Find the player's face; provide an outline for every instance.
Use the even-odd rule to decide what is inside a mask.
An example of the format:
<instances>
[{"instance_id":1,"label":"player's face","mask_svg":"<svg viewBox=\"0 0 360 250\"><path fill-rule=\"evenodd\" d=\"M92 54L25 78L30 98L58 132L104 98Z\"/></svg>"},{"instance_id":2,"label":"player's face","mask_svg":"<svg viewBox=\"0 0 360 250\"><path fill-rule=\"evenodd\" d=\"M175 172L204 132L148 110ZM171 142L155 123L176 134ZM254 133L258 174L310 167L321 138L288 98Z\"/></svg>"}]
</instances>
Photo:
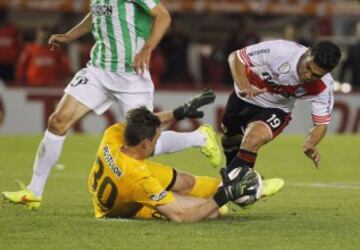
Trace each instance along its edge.
<instances>
[{"instance_id":1,"label":"player's face","mask_svg":"<svg viewBox=\"0 0 360 250\"><path fill-rule=\"evenodd\" d=\"M147 156L146 158L153 156L155 149L156 144L158 139L159 139L160 135L161 131L160 133L160 129L159 127L156 131L156 133L153 139L154 140L148 140L146 152L146 156Z\"/></svg>"},{"instance_id":2,"label":"player's face","mask_svg":"<svg viewBox=\"0 0 360 250\"><path fill-rule=\"evenodd\" d=\"M300 60L298 70L299 77L301 82L306 83L320 79L326 74L328 73L328 72L317 65L314 61L314 59L310 52L308 50Z\"/></svg>"}]
</instances>

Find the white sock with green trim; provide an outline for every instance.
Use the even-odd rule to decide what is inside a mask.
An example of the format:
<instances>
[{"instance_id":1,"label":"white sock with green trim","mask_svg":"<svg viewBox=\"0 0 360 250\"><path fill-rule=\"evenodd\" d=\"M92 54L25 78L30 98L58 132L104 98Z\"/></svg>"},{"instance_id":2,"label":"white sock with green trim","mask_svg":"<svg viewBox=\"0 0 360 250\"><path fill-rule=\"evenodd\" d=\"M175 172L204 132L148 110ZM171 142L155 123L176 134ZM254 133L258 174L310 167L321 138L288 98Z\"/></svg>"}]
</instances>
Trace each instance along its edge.
<instances>
[{"instance_id":1,"label":"white sock with green trim","mask_svg":"<svg viewBox=\"0 0 360 250\"><path fill-rule=\"evenodd\" d=\"M183 150L187 148L194 147L199 147L203 146L206 142L206 138L204 134L196 130L195 131L186 133L182 133L171 131L166 131L162 132L156 144L154 155L156 155L164 153L171 153Z\"/></svg>"}]
</instances>

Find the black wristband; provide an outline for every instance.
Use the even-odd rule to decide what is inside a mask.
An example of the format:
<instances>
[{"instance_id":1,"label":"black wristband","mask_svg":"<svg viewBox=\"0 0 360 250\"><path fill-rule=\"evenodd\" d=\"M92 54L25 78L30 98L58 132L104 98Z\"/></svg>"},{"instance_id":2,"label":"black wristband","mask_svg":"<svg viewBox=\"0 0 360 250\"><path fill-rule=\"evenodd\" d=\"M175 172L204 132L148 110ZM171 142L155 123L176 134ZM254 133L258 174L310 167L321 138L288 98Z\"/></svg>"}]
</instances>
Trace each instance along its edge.
<instances>
[{"instance_id":1,"label":"black wristband","mask_svg":"<svg viewBox=\"0 0 360 250\"><path fill-rule=\"evenodd\" d=\"M229 201L227 196L226 193L225 189L222 185L222 187L220 187L214 195L213 198L215 202L216 202L219 207L221 207L227 203Z\"/></svg>"},{"instance_id":2,"label":"black wristband","mask_svg":"<svg viewBox=\"0 0 360 250\"><path fill-rule=\"evenodd\" d=\"M181 106L173 110L173 114L175 119L177 120L181 120L185 118L185 113L184 108L185 110L184 106Z\"/></svg>"}]
</instances>

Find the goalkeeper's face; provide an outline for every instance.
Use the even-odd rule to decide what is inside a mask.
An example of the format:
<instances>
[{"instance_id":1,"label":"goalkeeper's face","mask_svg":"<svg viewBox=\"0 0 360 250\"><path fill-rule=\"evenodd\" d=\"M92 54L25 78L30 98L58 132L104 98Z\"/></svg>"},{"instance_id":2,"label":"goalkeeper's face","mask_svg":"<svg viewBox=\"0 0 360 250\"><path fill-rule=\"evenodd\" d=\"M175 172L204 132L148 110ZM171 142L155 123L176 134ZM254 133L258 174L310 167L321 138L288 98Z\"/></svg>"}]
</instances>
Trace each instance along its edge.
<instances>
[{"instance_id":1,"label":"goalkeeper's face","mask_svg":"<svg viewBox=\"0 0 360 250\"><path fill-rule=\"evenodd\" d=\"M157 128L156 133L152 140L148 139L145 139L144 146L145 155L146 157L144 158L148 158L154 155L154 151L155 151L156 144L160 136L161 132L160 133L160 128Z\"/></svg>"}]
</instances>

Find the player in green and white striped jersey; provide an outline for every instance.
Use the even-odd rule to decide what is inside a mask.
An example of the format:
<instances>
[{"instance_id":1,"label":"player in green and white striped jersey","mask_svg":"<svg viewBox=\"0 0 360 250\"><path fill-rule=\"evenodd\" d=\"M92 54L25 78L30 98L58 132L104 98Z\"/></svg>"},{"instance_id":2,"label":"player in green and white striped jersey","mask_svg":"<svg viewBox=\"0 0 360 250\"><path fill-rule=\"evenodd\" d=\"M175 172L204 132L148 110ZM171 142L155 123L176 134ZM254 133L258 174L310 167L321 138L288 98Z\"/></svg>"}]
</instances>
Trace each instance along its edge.
<instances>
[{"instance_id":1,"label":"player in green and white striped jersey","mask_svg":"<svg viewBox=\"0 0 360 250\"><path fill-rule=\"evenodd\" d=\"M101 2L93 0L91 8L93 27L92 32L96 42L91 53L91 60L92 64L100 68L108 70L112 72L134 72L133 61L136 54L140 52L144 47L145 42L149 39L151 33L152 23L152 18L149 14L150 11L160 0L153 0L135 1L139 4L132 4L133 1L113 0L101 1ZM159 39L155 41L150 42L146 45L152 47L157 43ZM112 7L117 4L117 8Z\"/></svg>"},{"instance_id":2,"label":"player in green and white striped jersey","mask_svg":"<svg viewBox=\"0 0 360 250\"><path fill-rule=\"evenodd\" d=\"M48 127L39 148L34 164L32 180L28 187L23 186L21 191L13 192L4 192L2 196L15 203L24 204L29 208L38 208L41 203L43 190L52 166L56 163L60 156L66 132L88 112L93 111L99 115L103 113L115 102L122 108L123 116L128 110L145 105L148 109L153 110L153 97L154 87L148 69L151 54L165 33L170 23L169 13L159 0L91 0L91 11L79 24L65 34L55 34L50 37L49 43L53 48L71 42L91 31L96 41L91 53L91 59L87 67L79 71L65 89L65 93L56 109L49 118ZM210 145L216 145L216 142L210 143L213 137L208 133L204 133L200 130L188 133L163 132L158 141L155 153L173 152L193 146L206 148ZM205 153L214 162L220 165L220 150L215 148ZM180 182L183 175L179 174L177 178ZM190 181L183 181L183 183L195 183ZM175 141L176 145L170 145Z\"/></svg>"}]
</instances>

